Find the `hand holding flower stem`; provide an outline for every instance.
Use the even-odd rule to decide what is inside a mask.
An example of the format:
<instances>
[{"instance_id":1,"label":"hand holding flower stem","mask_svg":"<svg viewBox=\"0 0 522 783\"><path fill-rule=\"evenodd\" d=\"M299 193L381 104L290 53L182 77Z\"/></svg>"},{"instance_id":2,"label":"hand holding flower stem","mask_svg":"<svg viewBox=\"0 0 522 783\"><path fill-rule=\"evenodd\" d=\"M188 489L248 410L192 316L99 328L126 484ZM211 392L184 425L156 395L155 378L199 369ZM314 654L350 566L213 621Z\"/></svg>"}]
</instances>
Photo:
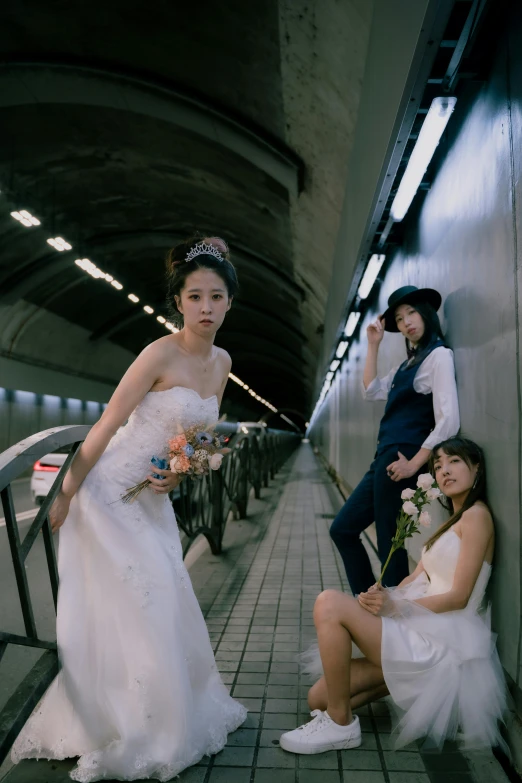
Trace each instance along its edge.
<instances>
[{"instance_id":1,"label":"hand holding flower stem","mask_svg":"<svg viewBox=\"0 0 522 783\"><path fill-rule=\"evenodd\" d=\"M414 533L420 532L420 526L429 527L431 523L431 518L429 512L422 509L441 494L433 477L428 473L419 476L417 483L417 489L410 488L403 490L401 497L404 502L401 510L397 518L397 526L388 557L382 569L377 585L381 585L384 574L394 552L403 546L407 538L413 537Z\"/></svg>"}]
</instances>

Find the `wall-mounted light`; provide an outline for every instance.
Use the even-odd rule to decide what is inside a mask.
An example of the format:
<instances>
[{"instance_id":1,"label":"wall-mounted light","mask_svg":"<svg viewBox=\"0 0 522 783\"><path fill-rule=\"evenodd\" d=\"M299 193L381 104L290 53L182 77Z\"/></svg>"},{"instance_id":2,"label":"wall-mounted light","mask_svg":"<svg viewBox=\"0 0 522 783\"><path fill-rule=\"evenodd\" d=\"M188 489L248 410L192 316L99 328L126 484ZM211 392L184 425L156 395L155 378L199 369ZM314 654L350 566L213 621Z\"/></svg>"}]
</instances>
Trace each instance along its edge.
<instances>
[{"instance_id":1,"label":"wall-mounted light","mask_svg":"<svg viewBox=\"0 0 522 783\"><path fill-rule=\"evenodd\" d=\"M336 359L332 361L330 365L330 371L335 372L338 368L340 364L340 361Z\"/></svg>"},{"instance_id":2,"label":"wall-mounted light","mask_svg":"<svg viewBox=\"0 0 522 783\"><path fill-rule=\"evenodd\" d=\"M154 309L151 307L147 305L143 307L144 311L149 314L153 314L154 313Z\"/></svg>"},{"instance_id":3,"label":"wall-mounted light","mask_svg":"<svg viewBox=\"0 0 522 783\"><path fill-rule=\"evenodd\" d=\"M360 312L351 312L347 320L344 332L345 336L350 337L352 336L359 321L361 314Z\"/></svg>"},{"instance_id":4,"label":"wall-mounted light","mask_svg":"<svg viewBox=\"0 0 522 783\"><path fill-rule=\"evenodd\" d=\"M342 359L348 347L348 341L344 340L338 344L336 351L336 356L338 359Z\"/></svg>"},{"instance_id":5,"label":"wall-mounted light","mask_svg":"<svg viewBox=\"0 0 522 783\"><path fill-rule=\"evenodd\" d=\"M361 300L365 300L371 292L385 259L385 254L373 254L369 261L363 276L358 289L358 295Z\"/></svg>"},{"instance_id":6,"label":"wall-mounted light","mask_svg":"<svg viewBox=\"0 0 522 783\"><path fill-rule=\"evenodd\" d=\"M139 297L138 297L132 293L128 295L128 298L134 303L138 303L139 301Z\"/></svg>"},{"instance_id":7,"label":"wall-mounted light","mask_svg":"<svg viewBox=\"0 0 522 783\"><path fill-rule=\"evenodd\" d=\"M390 210L390 216L394 222L401 221L405 216L416 193L456 104L456 97L436 97L432 102L421 129Z\"/></svg>"}]
</instances>

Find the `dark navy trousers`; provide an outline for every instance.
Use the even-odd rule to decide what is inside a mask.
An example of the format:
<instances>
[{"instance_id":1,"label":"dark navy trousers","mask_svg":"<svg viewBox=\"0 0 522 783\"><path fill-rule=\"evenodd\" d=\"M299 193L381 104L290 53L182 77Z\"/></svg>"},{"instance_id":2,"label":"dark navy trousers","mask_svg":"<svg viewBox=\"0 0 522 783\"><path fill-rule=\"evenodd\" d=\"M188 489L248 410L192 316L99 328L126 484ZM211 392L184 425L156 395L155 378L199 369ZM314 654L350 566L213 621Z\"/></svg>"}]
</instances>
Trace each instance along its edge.
<instances>
[{"instance_id":1,"label":"dark navy trousers","mask_svg":"<svg viewBox=\"0 0 522 783\"><path fill-rule=\"evenodd\" d=\"M368 555L361 541L361 533L375 521L376 526L378 554L382 565L386 562L391 546L391 540L396 530L396 519L402 505L401 492L408 487L415 488L418 474L399 482L392 481L388 476L386 470L388 465L398 459L398 450L408 459L418 452L420 446L398 445L376 454L369 470L352 493L332 523L330 530L330 534L342 557L350 586L354 595L367 590L375 582L379 575L373 574ZM383 582L386 586L396 586L409 574L408 557L405 549L399 549L394 553L386 570Z\"/></svg>"}]
</instances>

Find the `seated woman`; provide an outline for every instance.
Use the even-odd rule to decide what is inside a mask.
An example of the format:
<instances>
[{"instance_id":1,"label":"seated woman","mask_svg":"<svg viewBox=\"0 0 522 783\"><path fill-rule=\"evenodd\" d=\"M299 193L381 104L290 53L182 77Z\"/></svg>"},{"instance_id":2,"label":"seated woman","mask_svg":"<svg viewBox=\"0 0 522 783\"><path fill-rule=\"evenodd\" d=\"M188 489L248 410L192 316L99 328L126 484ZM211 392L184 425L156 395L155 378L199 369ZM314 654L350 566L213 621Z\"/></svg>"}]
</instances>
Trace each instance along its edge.
<instances>
[{"instance_id":1,"label":"seated woman","mask_svg":"<svg viewBox=\"0 0 522 783\"><path fill-rule=\"evenodd\" d=\"M431 745L440 747L445 739L461 739L466 747L488 746L501 742L498 728L506 703L505 685L488 618L482 606L494 552L494 527L487 499L483 451L471 441L456 436L434 447L429 468L448 500L451 517L427 542L417 569L396 588L384 589L376 585L356 598L330 589L318 596L313 613L324 674L309 691L308 701L314 717L310 722L281 736L280 747L293 753L310 754L357 747L362 743L359 719L351 711L389 693L401 717L398 727L397 748L425 736ZM352 658L352 642L356 644L364 657Z\"/></svg>"}]
</instances>

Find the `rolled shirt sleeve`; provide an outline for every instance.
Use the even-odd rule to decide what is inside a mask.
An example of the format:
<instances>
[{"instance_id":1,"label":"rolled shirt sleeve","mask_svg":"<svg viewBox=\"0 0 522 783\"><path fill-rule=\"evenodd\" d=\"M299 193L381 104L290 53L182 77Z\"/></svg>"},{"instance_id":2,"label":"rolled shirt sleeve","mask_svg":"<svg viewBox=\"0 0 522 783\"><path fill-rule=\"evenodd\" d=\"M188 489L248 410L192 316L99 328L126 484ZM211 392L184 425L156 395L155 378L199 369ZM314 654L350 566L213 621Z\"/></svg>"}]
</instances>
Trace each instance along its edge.
<instances>
[{"instance_id":1,"label":"rolled shirt sleeve","mask_svg":"<svg viewBox=\"0 0 522 783\"><path fill-rule=\"evenodd\" d=\"M435 423L435 427L421 447L431 450L439 443L457 434L460 426L459 408L453 356L452 351L446 348L439 348L432 352L426 363L430 359L426 381L431 388L433 396L433 403Z\"/></svg>"},{"instance_id":2,"label":"rolled shirt sleeve","mask_svg":"<svg viewBox=\"0 0 522 783\"><path fill-rule=\"evenodd\" d=\"M389 391L395 375L399 367L394 367L387 375L382 378L378 377L374 378L367 388L364 387L364 383L361 384L364 399L370 401L387 400Z\"/></svg>"}]
</instances>

